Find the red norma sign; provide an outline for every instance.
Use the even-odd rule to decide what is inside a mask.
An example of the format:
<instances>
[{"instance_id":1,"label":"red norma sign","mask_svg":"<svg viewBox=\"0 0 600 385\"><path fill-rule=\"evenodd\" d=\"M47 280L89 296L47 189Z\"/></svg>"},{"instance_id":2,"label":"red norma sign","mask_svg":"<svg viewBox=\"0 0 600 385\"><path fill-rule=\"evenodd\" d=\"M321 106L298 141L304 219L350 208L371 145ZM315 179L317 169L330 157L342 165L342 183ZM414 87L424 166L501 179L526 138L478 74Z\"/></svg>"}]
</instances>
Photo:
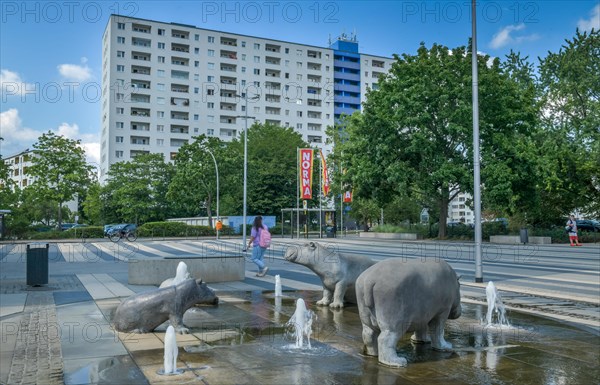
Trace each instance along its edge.
<instances>
[{"instance_id":1,"label":"red norma sign","mask_svg":"<svg viewBox=\"0 0 600 385\"><path fill-rule=\"evenodd\" d=\"M301 199L312 199L312 179L313 157L313 149L300 149L300 155L299 159L300 163L299 167L300 171L300 195Z\"/></svg>"}]
</instances>

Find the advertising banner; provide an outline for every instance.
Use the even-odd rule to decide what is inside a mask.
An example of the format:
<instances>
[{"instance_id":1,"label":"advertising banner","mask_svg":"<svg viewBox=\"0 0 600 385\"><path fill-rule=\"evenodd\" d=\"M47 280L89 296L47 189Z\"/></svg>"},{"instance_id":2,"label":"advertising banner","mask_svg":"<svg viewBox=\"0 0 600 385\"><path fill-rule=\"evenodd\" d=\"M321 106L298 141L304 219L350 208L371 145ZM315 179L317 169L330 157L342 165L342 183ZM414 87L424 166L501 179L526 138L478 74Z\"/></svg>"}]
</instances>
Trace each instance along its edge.
<instances>
[{"instance_id":1,"label":"advertising banner","mask_svg":"<svg viewBox=\"0 0 600 385\"><path fill-rule=\"evenodd\" d=\"M300 166L299 164L300 176L300 199L312 199L312 180L313 158L313 149L300 149L300 154L299 158Z\"/></svg>"}]
</instances>

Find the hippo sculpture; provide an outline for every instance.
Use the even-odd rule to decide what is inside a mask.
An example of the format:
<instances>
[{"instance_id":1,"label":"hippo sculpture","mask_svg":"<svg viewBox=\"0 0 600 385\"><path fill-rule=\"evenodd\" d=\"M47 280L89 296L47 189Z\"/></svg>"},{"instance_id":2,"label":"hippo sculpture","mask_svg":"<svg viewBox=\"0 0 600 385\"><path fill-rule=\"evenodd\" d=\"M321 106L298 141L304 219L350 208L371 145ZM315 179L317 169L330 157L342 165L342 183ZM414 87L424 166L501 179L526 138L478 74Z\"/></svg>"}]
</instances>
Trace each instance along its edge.
<instances>
[{"instance_id":1,"label":"hippo sculpture","mask_svg":"<svg viewBox=\"0 0 600 385\"><path fill-rule=\"evenodd\" d=\"M329 306L333 308L342 308L345 300L352 303L356 303L354 285L357 278L361 273L376 262L364 256L342 254L333 249L327 248L315 242L311 242L301 245L288 247L285 255L285 259L290 262L296 263L307 267L317 274L321 280L323 285L323 298L315 303L318 305Z\"/></svg>"},{"instance_id":2,"label":"hippo sculpture","mask_svg":"<svg viewBox=\"0 0 600 385\"><path fill-rule=\"evenodd\" d=\"M367 269L356 280L356 294L359 313L363 329L362 334L366 355L378 356L379 362L393 367L407 366L406 359L397 355L395 346L406 332L414 330L416 340L427 341L430 335L433 348L437 350L452 350L452 345L444 340L444 328L446 319L456 319L461 315L460 288L458 278L454 270L444 260L416 260L388 259L378 263Z\"/></svg>"},{"instance_id":3,"label":"hippo sculpture","mask_svg":"<svg viewBox=\"0 0 600 385\"><path fill-rule=\"evenodd\" d=\"M178 333L183 334L190 333L183 323L183 314L191 307L197 304L218 304L218 298L213 291L201 280L188 279L177 285L160 288L132 295L123 301L116 310L113 317L113 327L118 331L122 332L145 333L150 332L163 323L168 320Z\"/></svg>"}]
</instances>

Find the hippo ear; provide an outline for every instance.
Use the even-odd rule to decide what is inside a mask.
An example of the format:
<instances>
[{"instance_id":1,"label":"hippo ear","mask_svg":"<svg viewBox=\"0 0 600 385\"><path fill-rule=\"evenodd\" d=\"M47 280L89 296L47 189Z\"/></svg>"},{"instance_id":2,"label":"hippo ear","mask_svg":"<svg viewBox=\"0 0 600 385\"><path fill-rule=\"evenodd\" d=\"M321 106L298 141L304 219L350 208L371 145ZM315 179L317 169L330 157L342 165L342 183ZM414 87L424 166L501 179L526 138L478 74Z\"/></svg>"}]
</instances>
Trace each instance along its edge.
<instances>
[{"instance_id":1,"label":"hippo ear","mask_svg":"<svg viewBox=\"0 0 600 385\"><path fill-rule=\"evenodd\" d=\"M310 241L309 246L314 249L315 247L316 249L316 244L315 242L311 242Z\"/></svg>"},{"instance_id":2,"label":"hippo ear","mask_svg":"<svg viewBox=\"0 0 600 385\"><path fill-rule=\"evenodd\" d=\"M197 285L201 285L203 282L203 280L201 279L197 279L195 280Z\"/></svg>"},{"instance_id":3,"label":"hippo ear","mask_svg":"<svg viewBox=\"0 0 600 385\"><path fill-rule=\"evenodd\" d=\"M459 282L462 277L462 275L457 275L457 279Z\"/></svg>"}]
</instances>

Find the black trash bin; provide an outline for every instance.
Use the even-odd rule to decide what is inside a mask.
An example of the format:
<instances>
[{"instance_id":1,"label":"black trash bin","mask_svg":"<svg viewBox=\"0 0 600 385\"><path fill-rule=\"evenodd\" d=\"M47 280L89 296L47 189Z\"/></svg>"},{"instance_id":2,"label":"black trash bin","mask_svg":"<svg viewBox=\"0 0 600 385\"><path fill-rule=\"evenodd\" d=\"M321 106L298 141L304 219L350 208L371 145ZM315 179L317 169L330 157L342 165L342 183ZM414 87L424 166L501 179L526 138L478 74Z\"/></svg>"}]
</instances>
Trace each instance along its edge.
<instances>
[{"instance_id":1,"label":"black trash bin","mask_svg":"<svg viewBox=\"0 0 600 385\"><path fill-rule=\"evenodd\" d=\"M335 238L335 231L336 231L335 227L331 226L327 226L326 229L326 238Z\"/></svg>"},{"instance_id":2,"label":"black trash bin","mask_svg":"<svg viewBox=\"0 0 600 385\"><path fill-rule=\"evenodd\" d=\"M26 252L27 259L26 268L26 283L30 286L39 286L44 284L48 284L48 258L49 244L37 243L39 244L28 244Z\"/></svg>"},{"instance_id":3,"label":"black trash bin","mask_svg":"<svg viewBox=\"0 0 600 385\"><path fill-rule=\"evenodd\" d=\"M520 239L521 243L525 244L528 243L528 229L526 228L521 228L520 231Z\"/></svg>"}]
</instances>

